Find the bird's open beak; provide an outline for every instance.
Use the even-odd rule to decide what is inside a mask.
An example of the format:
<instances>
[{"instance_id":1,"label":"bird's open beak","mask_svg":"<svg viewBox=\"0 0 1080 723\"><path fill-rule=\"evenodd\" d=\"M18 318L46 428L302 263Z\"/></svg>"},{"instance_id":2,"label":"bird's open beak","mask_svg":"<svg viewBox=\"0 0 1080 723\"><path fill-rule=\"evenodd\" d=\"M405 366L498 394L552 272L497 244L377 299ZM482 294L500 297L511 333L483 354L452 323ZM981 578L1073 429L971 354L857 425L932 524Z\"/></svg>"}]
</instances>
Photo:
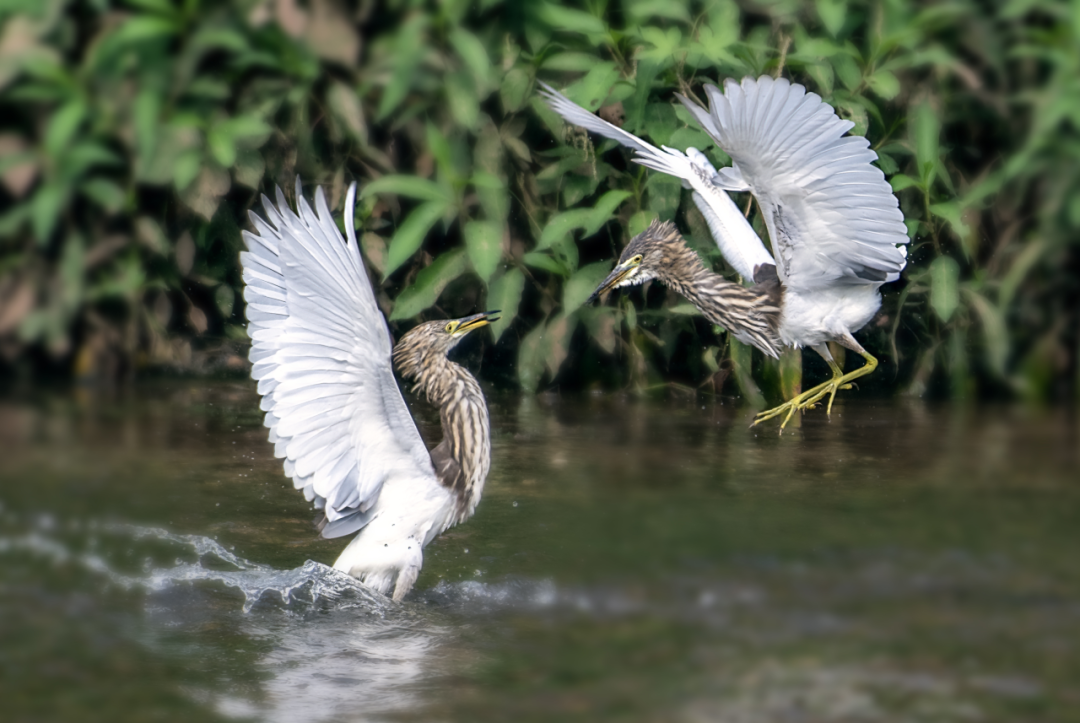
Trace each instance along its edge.
<instances>
[{"instance_id":1,"label":"bird's open beak","mask_svg":"<svg viewBox=\"0 0 1080 723\"><path fill-rule=\"evenodd\" d=\"M455 332L457 334L465 334L488 325L500 319L497 315L501 313L498 309L493 311L483 312L478 314L463 318Z\"/></svg>"},{"instance_id":2,"label":"bird's open beak","mask_svg":"<svg viewBox=\"0 0 1080 723\"><path fill-rule=\"evenodd\" d=\"M591 303L600 296L609 292L634 272L640 264L640 261L636 262L630 260L617 266L594 291L585 303Z\"/></svg>"}]
</instances>

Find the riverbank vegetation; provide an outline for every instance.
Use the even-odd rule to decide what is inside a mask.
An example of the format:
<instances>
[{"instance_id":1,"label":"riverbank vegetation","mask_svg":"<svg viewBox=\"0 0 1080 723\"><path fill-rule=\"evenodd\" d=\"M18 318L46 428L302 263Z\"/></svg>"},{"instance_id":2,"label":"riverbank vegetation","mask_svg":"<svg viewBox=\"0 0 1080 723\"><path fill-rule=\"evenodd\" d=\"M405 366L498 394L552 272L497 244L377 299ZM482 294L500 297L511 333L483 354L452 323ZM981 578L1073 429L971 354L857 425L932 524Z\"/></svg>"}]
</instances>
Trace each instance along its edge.
<instances>
[{"instance_id":1,"label":"riverbank vegetation","mask_svg":"<svg viewBox=\"0 0 1080 723\"><path fill-rule=\"evenodd\" d=\"M498 385L533 391L552 388L648 389L662 384L776 397L800 383L800 354L770 363L719 334L680 299L654 286L598 306L583 303L625 242L655 217L674 219L713 268L728 272L680 184L636 166L623 150L567 127L535 96L538 78L657 145L701 148L719 164L728 161L673 99L677 90L703 97L700 84L749 75L783 75L819 94L869 138L905 212L912 240L909 266L860 338L884 365L868 382L886 393L1076 398L1080 368L1080 22L1069 4L1039 0L936 2L656 2L516 3L493 0L442 3L317 0L12 0L0 12L0 365L16 378L52 375L115 379L142 369L240 367L246 339L238 255L246 212L275 184L325 185L336 208L352 179L362 186L356 222L383 307L399 333L417 320L501 307L503 314L485 351L484 376ZM741 197L759 230L756 209Z\"/></svg>"}]
</instances>

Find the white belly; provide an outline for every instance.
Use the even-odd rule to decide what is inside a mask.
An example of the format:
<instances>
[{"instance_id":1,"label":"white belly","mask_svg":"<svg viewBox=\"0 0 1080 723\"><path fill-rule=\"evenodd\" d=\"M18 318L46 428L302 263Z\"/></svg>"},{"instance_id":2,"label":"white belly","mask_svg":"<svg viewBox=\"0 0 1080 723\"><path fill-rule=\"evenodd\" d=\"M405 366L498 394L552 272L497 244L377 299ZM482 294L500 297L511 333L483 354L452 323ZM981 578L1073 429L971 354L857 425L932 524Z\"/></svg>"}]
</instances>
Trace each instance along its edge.
<instances>
[{"instance_id":1,"label":"white belly","mask_svg":"<svg viewBox=\"0 0 1080 723\"><path fill-rule=\"evenodd\" d=\"M784 301L779 331L781 338L785 343L796 347L817 345L855 332L860 329L870 320L880 307L881 298L876 285L857 285L815 290L799 290L785 289Z\"/></svg>"},{"instance_id":2,"label":"white belly","mask_svg":"<svg viewBox=\"0 0 1080 723\"><path fill-rule=\"evenodd\" d=\"M342 552L333 567L355 577L381 593L388 594L393 586L395 599L400 599L411 587L419 573L423 560L422 549L436 536L446 529L453 519L457 501L452 492L432 478L413 477L387 479L376 503L374 516Z\"/></svg>"}]
</instances>

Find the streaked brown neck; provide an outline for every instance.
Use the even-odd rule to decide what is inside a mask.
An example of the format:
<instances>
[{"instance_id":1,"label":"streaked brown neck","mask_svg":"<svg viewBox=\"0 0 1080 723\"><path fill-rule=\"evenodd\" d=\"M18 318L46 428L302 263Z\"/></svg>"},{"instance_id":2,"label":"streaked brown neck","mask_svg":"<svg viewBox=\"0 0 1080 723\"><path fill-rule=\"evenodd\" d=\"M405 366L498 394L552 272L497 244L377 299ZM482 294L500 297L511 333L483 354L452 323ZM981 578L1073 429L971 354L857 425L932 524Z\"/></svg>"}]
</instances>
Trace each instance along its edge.
<instances>
[{"instance_id":1,"label":"streaked brown neck","mask_svg":"<svg viewBox=\"0 0 1080 723\"><path fill-rule=\"evenodd\" d=\"M437 447L431 451L432 460L441 482L456 493L459 501L457 521L462 521L472 515L480 498L490 466L490 429L488 409L478 382L465 368L440 355L417 375L416 389L422 390L430 402L439 407L443 439Z\"/></svg>"},{"instance_id":2,"label":"streaked brown neck","mask_svg":"<svg viewBox=\"0 0 1080 723\"><path fill-rule=\"evenodd\" d=\"M705 267L696 253L680 240L665 247L663 260L657 267L657 279L687 299L710 321L728 330L741 340L775 355L783 347L776 333L779 322L780 309L761 290L747 288L729 281Z\"/></svg>"}]
</instances>

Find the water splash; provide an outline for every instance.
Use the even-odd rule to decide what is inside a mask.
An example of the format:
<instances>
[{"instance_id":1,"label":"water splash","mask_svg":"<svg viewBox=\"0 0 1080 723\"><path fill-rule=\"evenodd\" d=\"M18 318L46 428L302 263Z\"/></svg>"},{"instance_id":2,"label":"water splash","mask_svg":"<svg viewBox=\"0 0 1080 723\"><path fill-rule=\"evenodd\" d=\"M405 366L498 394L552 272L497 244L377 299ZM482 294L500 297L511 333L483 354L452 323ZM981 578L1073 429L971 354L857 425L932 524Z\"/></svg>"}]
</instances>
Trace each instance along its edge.
<instances>
[{"instance_id":1,"label":"water splash","mask_svg":"<svg viewBox=\"0 0 1080 723\"><path fill-rule=\"evenodd\" d=\"M135 575L122 572L102 553L76 550L54 534L55 524L43 522L24 534L0 538L0 554L26 554L42 557L54 564L76 564L126 589L141 589L153 593L160 593L179 585L218 583L238 591L243 595L242 611L249 614L256 606L292 609L343 609L360 607L381 614L392 604L390 599L366 587L353 577L311 559L296 569L280 570L242 558L207 536L178 534L159 528L119 524L91 526L94 532L123 537L142 542L166 543L176 548L179 556L195 558L195 562L185 562L178 556L173 566L148 566L144 575Z\"/></svg>"}]
</instances>

